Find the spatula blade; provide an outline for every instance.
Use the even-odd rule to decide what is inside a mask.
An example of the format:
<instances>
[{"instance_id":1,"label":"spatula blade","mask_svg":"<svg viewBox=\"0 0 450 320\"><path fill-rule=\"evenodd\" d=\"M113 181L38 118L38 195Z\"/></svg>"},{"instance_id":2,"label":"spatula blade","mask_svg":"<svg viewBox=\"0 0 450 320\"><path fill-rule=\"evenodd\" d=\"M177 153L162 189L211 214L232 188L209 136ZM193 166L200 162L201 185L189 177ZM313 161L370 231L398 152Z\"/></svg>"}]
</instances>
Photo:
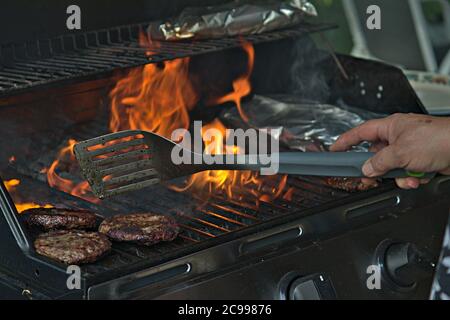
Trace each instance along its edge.
<instances>
[{"instance_id":1,"label":"spatula blade","mask_svg":"<svg viewBox=\"0 0 450 320\"><path fill-rule=\"evenodd\" d=\"M80 165L83 176L87 180L91 187L94 194L101 199L121 193L139 189L156 184L160 182L159 174L153 166L151 146L147 143L143 131L129 130L110 134L88 140L78 143L74 146L74 153Z\"/></svg>"}]
</instances>

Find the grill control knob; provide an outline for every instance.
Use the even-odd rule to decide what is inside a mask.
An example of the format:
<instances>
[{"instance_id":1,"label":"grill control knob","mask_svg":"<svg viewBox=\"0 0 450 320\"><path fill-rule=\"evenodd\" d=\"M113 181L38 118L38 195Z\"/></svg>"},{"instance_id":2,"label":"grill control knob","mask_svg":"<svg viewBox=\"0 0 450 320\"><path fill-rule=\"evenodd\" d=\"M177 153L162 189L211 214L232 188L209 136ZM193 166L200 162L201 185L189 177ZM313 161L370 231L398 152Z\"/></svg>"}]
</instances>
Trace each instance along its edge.
<instances>
[{"instance_id":1,"label":"grill control knob","mask_svg":"<svg viewBox=\"0 0 450 320\"><path fill-rule=\"evenodd\" d=\"M291 272L282 279L280 286L281 299L286 300L329 300L336 299L336 294L330 278L325 274L315 274L308 276L303 276L295 272Z\"/></svg>"},{"instance_id":2,"label":"grill control knob","mask_svg":"<svg viewBox=\"0 0 450 320\"><path fill-rule=\"evenodd\" d=\"M382 268L385 280L391 284L395 289L413 289L417 283L433 274L434 264L428 253L423 250L421 250L415 245L409 242L392 242L385 244L385 248L382 261L380 261Z\"/></svg>"},{"instance_id":3,"label":"grill control knob","mask_svg":"<svg viewBox=\"0 0 450 320\"><path fill-rule=\"evenodd\" d=\"M289 300L321 300L321 296L315 283L314 280L306 280L306 281L301 278L299 278L292 283L290 287L289 294Z\"/></svg>"}]
</instances>

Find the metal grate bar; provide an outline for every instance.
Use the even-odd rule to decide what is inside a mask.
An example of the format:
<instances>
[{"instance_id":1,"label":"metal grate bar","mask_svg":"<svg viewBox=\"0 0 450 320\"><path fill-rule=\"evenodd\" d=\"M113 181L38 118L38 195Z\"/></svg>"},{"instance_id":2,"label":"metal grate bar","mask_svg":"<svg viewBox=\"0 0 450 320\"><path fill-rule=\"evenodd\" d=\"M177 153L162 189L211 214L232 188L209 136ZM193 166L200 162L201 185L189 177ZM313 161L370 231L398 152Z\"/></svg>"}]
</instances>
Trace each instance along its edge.
<instances>
[{"instance_id":1,"label":"metal grate bar","mask_svg":"<svg viewBox=\"0 0 450 320\"><path fill-rule=\"evenodd\" d=\"M18 64L16 64L14 70L19 70L17 71L22 72L26 75L33 75L37 74L42 75L48 75L50 79L49 80L56 76L68 76L72 73L54 69L56 68L52 68L42 67L40 68L32 65L30 66ZM56 74L50 70L54 70L58 73ZM2 70L6 70L6 67L5 69ZM7 69L10 70L12 69Z\"/></svg>"},{"instance_id":2,"label":"metal grate bar","mask_svg":"<svg viewBox=\"0 0 450 320\"><path fill-rule=\"evenodd\" d=\"M210 232L204 231L200 229L193 226L184 224L180 224L180 226L184 229L188 231L191 231L201 236L208 238L215 238L216 236Z\"/></svg>"},{"instance_id":3,"label":"metal grate bar","mask_svg":"<svg viewBox=\"0 0 450 320\"><path fill-rule=\"evenodd\" d=\"M223 211L235 214L235 215L248 219L252 220L256 222L259 221L257 218L251 215L244 213L232 208L215 203L214 202L211 206L217 209L223 210Z\"/></svg>"},{"instance_id":4,"label":"metal grate bar","mask_svg":"<svg viewBox=\"0 0 450 320\"><path fill-rule=\"evenodd\" d=\"M308 33L330 29L331 25L304 25L294 29L277 31L266 34L200 41L166 42L143 45L139 43L139 31L147 29L147 24L135 24L73 35L69 35L19 44L0 45L0 95L12 94L16 91L35 87L40 85L78 79L78 78L113 71L120 68L126 68L207 53L214 52L241 46L242 41L257 43L279 40L286 38L301 36Z\"/></svg>"},{"instance_id":5,"label":"metal grate bar","mask_svg":"<svg viewBox=\"0 0 450 320\"><path fill-rule=\"evenodd\" d=\"M179 237L183 239L191 242L197 243L200 241L198 240L193 239L188 236L184 234L179 234Z\"/></svg>"},{"instance_id":6,"label":"metal grate bar","mask_svg":"<svg viewBox=\"0 0 450 320\"><path fill-rule=\"evenodd\" d=\"M13 80L16 79L26 79L38 81L41 81L46 79L46 77L43 77L38 74L34 75L27 74L20 70L16 70L13 72L8 72L8 70L4 70L6 71L0 71L0 78L4 78Z\"/></svg>"},{"instance_id":7,"label":"metal grate bar","mask_svg":"<svg viewBox=\"0 0 450 320\"><path fill-rule=\"evenodd\" d=\"M214 212L207 210L201 210L202 213L208 216L215 217L213 218L221 219L226 222L236 225L240 227L245 227L248 226L244 223L240 222L236 220L223 215L218 214Z\"/></svg>"},{"instance_id":8,"label":"metal grate bar","mask_svg":"<svg viewBox=\"0 0 450 320\"><path fill-rule=\"evenodd\" d=\"M223 227L213 223L206 220L201 219L197 218L194 218L188 217L192 220L201 224L203 224L208 227L219 230L226 233L231 231L230 229Z\"/></svg>"},{"instance_id":9,"label":"metal grate bar","mask_svg":"<svg viewBox=\"0 0 450 320\"><path fill-rule=\"evenodd\" d=\"M288 200L279 197L273 201L267 202L261 201L258 206L248 204L227 199L218 195L214 195L204 208L200 208L196 212L189 216L181 215L178 217L187 222L181 226L191 233L195 233L198 239L202 239L206 236L218 236L222 234L235 231L260 222L276 218L290 213L295 211L308 209L335 199L347 196L348 193L332 188L325 184L321 183L321 179L302 179L295 177L289 177L285 187L286 191L292 189L292 199ZM265 186L269 189L275 187L275 181L272 186L270 183ZM296 199L295 195L301 197Z\"/></svg>"}]
</instances>

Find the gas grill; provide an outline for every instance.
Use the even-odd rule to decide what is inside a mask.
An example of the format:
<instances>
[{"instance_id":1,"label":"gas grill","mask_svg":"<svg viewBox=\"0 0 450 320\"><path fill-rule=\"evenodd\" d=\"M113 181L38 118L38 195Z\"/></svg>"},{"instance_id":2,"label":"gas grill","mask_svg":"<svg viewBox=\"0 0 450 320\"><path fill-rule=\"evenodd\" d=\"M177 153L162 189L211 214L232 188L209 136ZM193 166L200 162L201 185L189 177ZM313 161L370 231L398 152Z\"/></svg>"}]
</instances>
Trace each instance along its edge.
<instances>
[{"instance_id":1,"label":"gas grill","mask_svg":"<svg viewBox=\"0 0 450 320\"><path fill-rule=\"evenodd\" d=\"M235 191L243 195L239 200L231 199L224 193L214 192L205 200L193 194L176 192L169 185L160 185L99 202L89 200L48 185L46 171L70 138L79 141L108 133L109 93L114 84L133 68L187 57L191 58L189 74L205 85L196 108L190 111L190 118L207 122L215 118L223 106L206 107L212 83L216 92L227 92L231 82L245 67L246 57L241 47L243 41L254 45L256 58L252 79L253 94L289 93L294 84L290 73L294 62L299 60L297 49L304 48L302 69L319 73L329 87L329 94L321 97L320 103L343 101L347 104L386 114L404 112L425 113L423 107L400 70L392 66L342 55L333 56L315 47L310 36L331 29L331 25L306 23L297 28L238 38L170 43L141 44L139 36L149 23L139 23L104 29L0 45L0 176L4 182L18 180L20 184L15 192L8 192L5 182L0 185L0 238L0 298L20 297L31 299L133 299L156 298L181 299L295 299L310 296L326 299L347 298L428 298L433 269L410 266L414 275L413 283L406 287L399 286L386 272L386 256L391 245L415 244L430 262L437 261L450 202L445 196L450 190L450 179L438 176L432 184L415 191L398 190L389 180L373 190L353 193L330 187L322 178L287 176L285 190L291 190L290 196L254 202L244 194L252 192L240 186ZM148 247L114 242L112 252L97 262L81 266L81 288L70 290L67 285L67 267L36 254L33 248L34 234L28 229L16 208L20 201L93 210L104 217L130 212L153 212L175 216L182 230L176 241ZM379 266L384 280L382 289L372 291L367 287L368 269L372 265ZM274 193L282 177L265 180L263 187L266 194ZM61 178L69 181L79 174L71 169L72 163L59 163L67 169Z\"/></svg>"}]
</instances>

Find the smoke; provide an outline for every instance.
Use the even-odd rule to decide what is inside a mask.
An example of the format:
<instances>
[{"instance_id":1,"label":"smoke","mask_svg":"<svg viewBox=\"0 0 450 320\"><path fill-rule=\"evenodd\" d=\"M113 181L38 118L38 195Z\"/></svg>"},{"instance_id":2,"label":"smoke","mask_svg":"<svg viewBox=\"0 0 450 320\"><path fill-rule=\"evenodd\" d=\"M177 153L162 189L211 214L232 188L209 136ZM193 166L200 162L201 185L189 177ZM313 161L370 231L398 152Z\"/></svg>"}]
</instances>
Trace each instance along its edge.
<instances>
[{"instance_id":1,"label":"smoke","mask_svg":"<svg viewBox=\"0 0 450 320\"><path fill-rule=\"evenodd\" d=\"M325 67L330 54L317 49L315 43L308 37L302 37L295 41L293 52L293 62L291 70L290 69L291 86L289 91L303 100L313 102L318 102L322 103L327 102L330 95L330 90L326 76Z\"/></svg>"}]
</instances>

